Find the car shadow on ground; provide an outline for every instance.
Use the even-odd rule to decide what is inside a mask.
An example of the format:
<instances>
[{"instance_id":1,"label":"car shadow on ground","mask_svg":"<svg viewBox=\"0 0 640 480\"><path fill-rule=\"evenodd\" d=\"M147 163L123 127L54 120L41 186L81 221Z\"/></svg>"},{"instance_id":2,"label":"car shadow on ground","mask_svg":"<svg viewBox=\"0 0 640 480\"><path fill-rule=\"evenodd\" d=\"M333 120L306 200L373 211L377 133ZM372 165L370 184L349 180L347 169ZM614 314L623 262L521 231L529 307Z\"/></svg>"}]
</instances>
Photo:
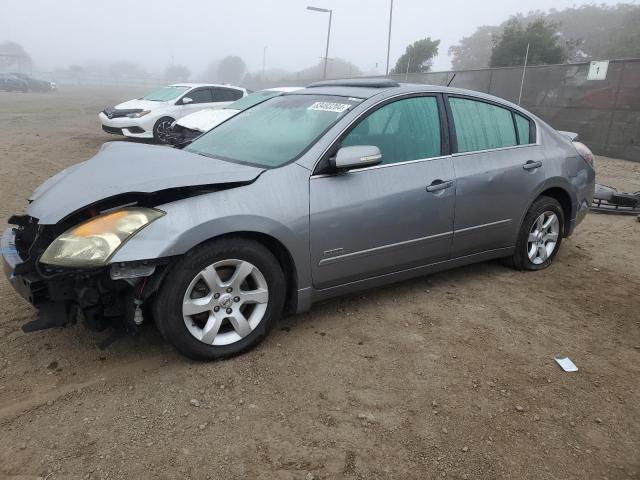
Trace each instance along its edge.
<instances>
[{"instance_id":1,"label":"car shadow on ground","mask_svg":"<svg viewBox=\"0 0 640 480\"><path fill-rule=\"evenodd\" d=\"M290 315L281 320L274 327L266 342L257 347L258 351L278 342L282 335L296 332L300 335L305 335L307 325L311 322L319 329L329 331L344 329L344 318L367 307L372 299L402 302L417 293L449 287L463 279L468 280L494 274L504 268L499 261L490 261L461 267L448 271L417 277L387 286L369 289L317 303L307 313ZM100 359L116 355L119 361L157 355L161 352L177 359L190 363L188 359L180 355L161 336L152 319L148 319L136 332L126 332L121 334L114 328L108 328L101 332L94 332L80 325L57 329L59 335L73 337L74 349L86 349L85 353L77 350L74 354L82 356L98 350ZM113 342L109 342L113 335Z\"/></svg>"},{"instance_id":2,"label":"car shadow on ground","mask_svg":"<svg viewBox=\"0 0 640 480\"><path fill-rule=\"evenodd\" d=\"M369 289L316 303L308 313L288 315L275 325L266 342L258 346L257 351L279 341L280 335L298 330L304 335L302 327L311 322L327 330L340 329L346 312L361 310L368 305L371 299L382 301L401 300L417 293L416 288L427 291L450 287L463 280L471 280L494 274L505 269L500 260L494 260L461 267L443 272L429 274L382 287ZM141 327L136 335L126 334L105 349L117 349L119 358L124 358L129 354L139 357L147 353L155 355L159 348L176 352L162 337L151 319ZM105 339L113 333L113 328L97 334L90 334Z\"/></svg>"}]
</instances>

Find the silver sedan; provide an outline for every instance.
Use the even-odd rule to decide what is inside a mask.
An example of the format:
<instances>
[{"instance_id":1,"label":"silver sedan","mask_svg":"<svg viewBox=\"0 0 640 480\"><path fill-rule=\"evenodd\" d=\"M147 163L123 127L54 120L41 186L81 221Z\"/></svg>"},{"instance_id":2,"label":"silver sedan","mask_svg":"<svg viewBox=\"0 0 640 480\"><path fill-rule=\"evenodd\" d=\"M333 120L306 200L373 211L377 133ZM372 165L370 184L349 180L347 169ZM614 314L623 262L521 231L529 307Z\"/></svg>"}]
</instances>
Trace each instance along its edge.
<instances>
[{"instance_id":1,"label":"silver sedan","mask_svg":"<svg viewBox=\"0 0 640 480\"><path fill-rule=\"evenodd\" d=\"M97 155L50 178L34 192L25 214L12 217L1 242L7 276L18 292L40 310L40 318L27 327L34 330L80 318L93 328L120 326L132 331L153 318L162 335L185 355L201 360L233 356L257 345L282 315L306 311L319 300L475 262L503 257L513 268L536 271L550 266L562 242L584 218L594 195L594 158L588 148L557 131L526 110L498 98L465 90L421 85L403 85L387 80L325 81L266 101L236 115L181 149L118 142L105 144Z\"/></svg>"}]
</instances>

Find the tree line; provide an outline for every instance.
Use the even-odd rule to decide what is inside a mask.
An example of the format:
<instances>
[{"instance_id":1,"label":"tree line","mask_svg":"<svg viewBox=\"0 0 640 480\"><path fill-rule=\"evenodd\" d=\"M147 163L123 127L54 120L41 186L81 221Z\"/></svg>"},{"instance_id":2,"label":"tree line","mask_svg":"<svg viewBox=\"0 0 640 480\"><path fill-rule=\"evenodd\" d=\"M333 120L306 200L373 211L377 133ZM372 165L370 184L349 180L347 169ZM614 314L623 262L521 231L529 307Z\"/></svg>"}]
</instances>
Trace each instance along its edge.
<instances>
[{"instance_id":1,"label":"tree line","mask_svg":"<svg viewBox=\"0 0 640 480\"><path fill-rule=\"evenodd\" d=\"M523 65L528 44L529 48L528 65L568 63L604 59L640 58L640 5L626 3L613 6L599 5L588 5L560 10L538 11L513 16L498 26L479 26L471 36L462 38L457 44L450 47L448 52L452 59L452 68L458 70L518 66ZM391 73L423 73L431 70L432 62L437 55L440 41L427 37L408 45L405 52L398 60Z\"/></svg>"},{"instance_id":2,"label":"tree line","mask_svg":"<svg viewBox=\"0 0 640 480\"><path fill-rule=\"evenodd\" d=\"M614 6L600 5L588 5L561 10L537 11L515 15L499 25L479 26L472 35L463 38L448 50L454 70L474 69L516 66L523 65L529 44L528 64L533 65L629 58L640 58L640 4L622 3ZM324 59L304 70L293 72L277 69L251 73L242 58L233 54L211 63L197 77L205 82L236 83L267 80L284 82L321 78ZM440 40L427 37L413 42L397 60L391 74L424 73L431 70L434 58L439 54ZM120 61L105 65L72 65L67 69L80 80L84 74L101 73L116 77L137 77L147 75L141 67L130 61ZM18 43L8 42L0 43L0 70L20 70L33 68L31 57ZM360 77L363 73L355 64L339 58L330 58L328 64L328 78ZM185 65L173 64L164 69L164 79L169 82L183 82L192 78L192 73Z\"/></svg>"}]
</instances>

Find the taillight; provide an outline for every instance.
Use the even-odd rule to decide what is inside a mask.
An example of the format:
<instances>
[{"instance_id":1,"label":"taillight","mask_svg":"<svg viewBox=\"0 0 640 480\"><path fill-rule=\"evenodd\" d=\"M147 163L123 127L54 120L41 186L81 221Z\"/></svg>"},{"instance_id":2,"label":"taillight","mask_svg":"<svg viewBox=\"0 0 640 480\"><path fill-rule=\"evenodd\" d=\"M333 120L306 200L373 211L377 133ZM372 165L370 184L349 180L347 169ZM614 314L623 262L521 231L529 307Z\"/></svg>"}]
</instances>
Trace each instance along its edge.
<instances>
[{"instance_id":1,"label":"taillight","mask_svg":"<svg viewBox=\"0 0 640 480\"><path fill-rule=\"evenodd\" d=\"M574 141L573 144L579 154L591 167L595 169L595 165L594 156L590 149L581 142Z\"/></svg>"}]
</instances>

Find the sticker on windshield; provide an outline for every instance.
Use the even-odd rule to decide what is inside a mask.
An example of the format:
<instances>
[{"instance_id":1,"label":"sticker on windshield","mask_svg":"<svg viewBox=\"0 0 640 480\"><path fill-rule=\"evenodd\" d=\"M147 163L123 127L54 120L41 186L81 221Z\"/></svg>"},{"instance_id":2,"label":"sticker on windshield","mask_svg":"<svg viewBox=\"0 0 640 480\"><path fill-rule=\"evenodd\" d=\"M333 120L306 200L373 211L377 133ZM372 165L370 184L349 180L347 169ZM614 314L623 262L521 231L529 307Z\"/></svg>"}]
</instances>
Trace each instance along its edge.
<instances>
[{"instance_id":1,"label":"sticker on windshield","mask_svg":"<svg viewBox=\"0 0 640 480\"><path fill-rule=\"evenodd\" d=\"M316 102L306 109L308 110L323 111L330 112L341 113L345 111L352 106L349 104L338 103L328 102Z\"/></svg>"}]
</instances>

